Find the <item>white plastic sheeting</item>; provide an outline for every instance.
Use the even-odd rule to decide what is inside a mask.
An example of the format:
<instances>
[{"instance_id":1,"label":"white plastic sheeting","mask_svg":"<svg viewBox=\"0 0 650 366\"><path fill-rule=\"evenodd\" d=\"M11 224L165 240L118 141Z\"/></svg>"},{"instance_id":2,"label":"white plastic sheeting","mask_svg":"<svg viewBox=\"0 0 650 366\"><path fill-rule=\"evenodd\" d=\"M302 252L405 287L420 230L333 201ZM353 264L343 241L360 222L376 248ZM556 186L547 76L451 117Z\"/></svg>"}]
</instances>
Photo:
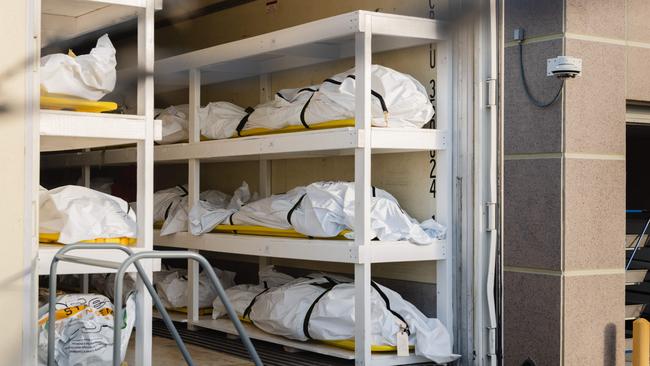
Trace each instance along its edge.
<instances>
[{"instance_id":1,"label":"white plastic sheeting","mask_svg":"<svg viewBox=\"0 0 650 366\"><path fill-rule=\"evenodd\" d=\"M262 128L277 129L292 125L302 125L303 121L308 125L328 121L354 118L355 104L355 70L351 69L326 79L322 84L305 88L280 90L273 101L255 107L255 111L249 117L246 128ZM374 93L371 98L372 126L400 128L420 128L433 117L434 111L424 86L411 76L380 65L371 65L371 88Z\"/></svg>"},{"instance_id":2,"label":"white plastic sheeting","mask_svg":"<svg viewBox=\"0 0 650 366\"><path fill-rule=\"evenodd\" d=\"M163 110L157 114L156 119L161 120L162 128L162 139L157 143L166 144L187 141L189 136L188 128L189 110L189 106L185 104L183 105L171 106Z\"/></svg>"},{"instance_id":3,"label":"white plastic sheeting","mask_svg":"<svg viewBox=\"0 0 650 366\"><path fill-rule=\"evenodd\" d=\"M153 274L153 284L165 307L171 309L186 307L189 290L187 275L187 270L178 268L166 268ZM110 274L95 274L91 275L91 285L94 291L98 291L110 298L114 298L114 293L115 273ZM203 270L199 276L199 308L206 308L210 307L217 295L212 288L207 274ZM212 267L225 290L235 285L234 280L236 273ZM126 273L124 279L123 288L125 300L128 294L136 289L136 273Z\"/></svg>"},{"instance_id":4,"label":"white plastic sheeting","mask_svg":"<svg viewBox=\"0 0 650 366\"><path fill-rule=\"evenodd\" d=\"M214 221L222 221L251 199L255 199L256 195L251 195L248 184L243 181L241 186L231 196L217 190L208 190L200 193L198 204L194 206L189 215L191 232L197 235L204 232L203 228L210 225ZM160 234L164 236L183 231L187 231L188 225L188 194L186 186L178 186L154 192L154 222L163 222Z\"/></svg>"},{"instance_id":5,"label":"white plastic sheeting","mask_svg":"<svg viewBox=\"0 0 650 366\"><path fill-rule=\"evenodd\" d=\"M224 139L233 137L236 133L236 129L239 123L247 113L244 109L234 104L223 101L209 103L204 107L200 107L198 112L201 135L211 139ZM158 143L165 144L188 141L189 133L189 105L183 104L184 105L171 106L161 111L156 118L162 120L162 140Z\"/></svg>"},{"instance_id":6,"label":"white plastic sheeting","mask_svg":"<svg viewBox=\"0 0 650 366\"><path fill-rule=\"evenodd\" d=\"M318 93L319 84L307 87L292 89L283 89L276 93L273 100L256 106L254 111L249 117L244 130L249 129L257 128L278 129L289 126L298 126L302 125L300 117L305 104L311 99L315 98ZM332 111L336 109L336 105L330 103L327 108L319 111L325 113L316 117L313 113L309 113L308 123L313 123L347 118L329 118L332 117L339 117L344 114L342 110L340 114L333 114ZM311 112L317 110L310 108Z\"/></svg>"},{"instance_id":7,"label":"white plastic sheeting","mask_svg":"<svg viewBox=\"0 0 650 366\"><path fill-rule=\"evenodd\" d=\"M153 221L156 222L164 222L172 207L175 202L180 202L188 193L186 186L176 186L171 188L155 191L154 196Z\"/></svg>"},{"instance_id":8,"label":"white plastic sheeting","mask_svg":"<svg viewBox=\"0 0 650 366\"><path fill-rule=\"evenodd\" d=\"M249 203L230 217L234 225L255 225L283 229L293 228L298 232L308 236L319 237L334 237L344 230L352 230L354 226L354 182L316 182L304 187L297 187L284 194L276 195ZM371 210L371 222L372 236L384 241L407 240L420 245L431 244L434 239L443 239L445 235L445 228L431 219L421 224L407 214L399 205L396 199L385 191L375 187ZM353 232L345 234L349 238L353 238Z\"/></svg>"},{"instance_id":9,"label":"white plastic sheeting","mask_svg":"<svg viewBox=\"0 0 650 366\"><path fill-rule=\"evenodd\" d=\"M65 54L54 54L41 57L40 65L40 73L41 89L50 94L61 94L96 101L113 91L116 81L116 52L107 34L98 39L95 47L86 55L73 56Z\"/></svg>"},{"instance_id":10,"label":"white plastic sheeting","mask_svg":"<svg viewBox=\"0 0 650 366\"><path fill-rule=\"evenodd\" d=\"M137 236L137 229L135 212L131 210L127 202L119 198L81 186L68 185L49 190L41 187L39 194L39 233L60 233L59 242L65 244L100 238L129 237L133 238Z\"/></svg>"},{"instance_id":11,"label":"white plastic sheeting","mask_svg":"<svg viewBox=\"0 0 650 366\"><path fill-rule=\"evenodd\" d=\"M275 195L252 202L244 206L231 217L232 224L239 225L248 225L259 226L282 229L291 229L292 227L288 220L288 213L301 199L306 193L305 187L296 187L286 193Z\"/></svg>"},{"instance_id":12,"label":"white plastic sheeting","mask_svg":"<svg viewBox=\"0 0 650 366\"><path fill-rule=\"evenodd\" d=\"M189 295L189 289L186 269L172 269L171 270L158 272L154 273L154 285L163 303L166 308L180 308L188 306L187 300ZM206 272L202 271L199 276L199 308L207 308L211 306L217 295L213 288L209 278ZM234 279L236 274L233 272L222 270L212 267L216 274L224 289L234 286Z\"/></svg>"},{"instance_id":13,"label":"white plastic sheeting","mask_svg":"<svg viewBox=\"0 0 650 366\"><path fill-rule=\"evenodd\" d=\"M236 129L241 120L245 117L247 113L245 109L231 103L223 101L209 103L206 107L200 108L199 113L201 134L210 139L223 139L230 138L236 135Z\"/></svg>"},{"instance_id":14,"label":"white plastic sheeting","mask_svg":"<svg viewBox=\"0 0 650 366\"><path fill-rule=\"evenodd\" d=\"M239 209L251 199L256 199L256 194L251 195L248 184L242 181L242 185L230 196L220 192L216 191L209 195L202 193L199 202L189 211L189 220L190 232L196 236L211 230L218 224L222 222ZM217 200L215 196L217 192L223 195Z\"/></svg>"},{"instance_id":15,"label":"white plastic sheeting","mask_svg":"<svg viewBox=\"0 0 650 366\"><path fill-rule=\"evenodd\" d=\"M55 348L55 358L57 366L76 366L85 365L108 366L113 364L113 353L114 330L113 305L106 296L94 294L70 294L57 297L56 311L64 311L65 316L55 322L55 333L56 337ZM125 308L120 310L125 312L124 323L121 335L121 360L124 360L136 316L135 297L132 293L127 299ZM48 306L46 305L39 310L42 315L39 319L38 365L47 365L47 320L49 316L47 312Z\"/></svg>"},{"instance_id":16,"label":"white plastic sheeting","mask_svg":"<svg viewBox=\"0 0 650 366\"><path fill-rule=\"evenodd\" d=\"M335 275L313 274L307 277L294 279L284 283L279 283L276 287L259 285L241 285L230 288L226 292L238 315L243 317L248 308L247 315L255 326L269 333L303 341L310 339L319 340L344 340L353 339L355 322L354 314L355 290L351 279ZM397 334L409 330L409 344L415 345L415 353L439 363L451 362L459 357L452 352L452 343L450 335L442 323L436 319L428 318L394 291L375 283L371 292L371 332L373 345L397 346ZM214 319L227 315L220 299L215 299L213 313ZM307 325L308 336L305 331L306 314L312 308Z\"/></svg>"},{"instance_id":17,"label":"white plastic sheeting","mask_svg":"<svg viewBox=\"0 0 650 366\"><path fill-rule=\"evenodd\" d=\"M275 130L290 126L302 126L301 113L307 125L328 121L354 118L355 70L351 69L327 79L322 84L301 88L280 90L275 96L274 100L256 106L244 125L243 130L262 128ZM372 99L372 124L379 127L410 128L420 128L433 117L434 111L424 86L411 76L380 65L373 65L371 75ZM210 139L226 139L237 135L237 126L249 114L245 109L228 102L221 101L211 103L199 109L199 115L201 134ZM188 105L171 106L157 117L163 121L163 144L187 140L188 118Z\"/></svg>"}]
</instances>

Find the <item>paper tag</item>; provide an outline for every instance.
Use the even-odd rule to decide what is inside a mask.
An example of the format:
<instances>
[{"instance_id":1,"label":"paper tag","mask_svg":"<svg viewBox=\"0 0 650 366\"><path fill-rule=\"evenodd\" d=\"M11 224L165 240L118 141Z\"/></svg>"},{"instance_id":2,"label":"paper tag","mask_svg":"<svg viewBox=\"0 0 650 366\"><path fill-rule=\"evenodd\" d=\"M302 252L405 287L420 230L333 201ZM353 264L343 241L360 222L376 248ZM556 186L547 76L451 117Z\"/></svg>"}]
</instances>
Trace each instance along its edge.
<instances>
[{"instance_id":1,"label":"paper tag","mask_svg":"<svg viewBox=\"0 0 650 366\"><path fill-rule=\"evenodd\" d=\"M409 337L405 330L400 330L397 334L397 356L400 357L409 356Z\"/></svg>"}]
</instances>

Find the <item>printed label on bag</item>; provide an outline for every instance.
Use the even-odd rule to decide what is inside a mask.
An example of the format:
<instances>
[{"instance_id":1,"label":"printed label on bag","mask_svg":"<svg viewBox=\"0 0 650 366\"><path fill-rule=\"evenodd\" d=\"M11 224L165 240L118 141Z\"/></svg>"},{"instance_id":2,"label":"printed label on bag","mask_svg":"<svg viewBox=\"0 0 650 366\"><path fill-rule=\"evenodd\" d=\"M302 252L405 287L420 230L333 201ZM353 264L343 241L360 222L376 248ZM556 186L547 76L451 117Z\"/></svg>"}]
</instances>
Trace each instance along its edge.
<instances>
[{"instance_id":1,"label":"printed label on bag","mask_svg":"<svg viewBox=\"0 0 650 366\"><path fill-rule=\"evenodd\" d=\"M409 356L409 337L406 331L402 330L401 331L397 333L397 355L398 357Z\"/></svg>"}]
</instances>

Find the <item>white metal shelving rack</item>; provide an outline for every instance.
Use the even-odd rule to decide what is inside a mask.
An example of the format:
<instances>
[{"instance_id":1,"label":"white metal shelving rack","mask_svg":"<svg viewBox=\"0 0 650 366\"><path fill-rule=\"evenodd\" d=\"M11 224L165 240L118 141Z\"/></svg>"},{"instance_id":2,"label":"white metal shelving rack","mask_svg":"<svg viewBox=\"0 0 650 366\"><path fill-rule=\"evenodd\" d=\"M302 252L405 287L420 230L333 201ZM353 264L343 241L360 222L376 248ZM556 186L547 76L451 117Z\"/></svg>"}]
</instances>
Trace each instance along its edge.
<instances>
[{"instance_id":1,"label":"white metal shelving rack","mask_svg":"<svg viewBox=\"0 0 650 366\"><path fill-rule=\"evenodd\" d=\"M103 147L127 144L136 144L134 151L134 161L137 165L137 202L138 234L135 252L153 249L153 142L161 137L161 121L154 121L153 107L154 27L154 13L157 0L42 0L36 0L34 10L40 9L44 31L56 31L58 37L70 38L136 17L138 30L138 66L137 115L105 114L44 110L38 111L37 135L35 144L40 146L40 152L46 152ZM151 365L151 300L142 284L138 282L136 333L136 365ZM49 274L51 260L60 247L56 245L38 245L36 271L37 275ZM110 271L72 263L60 263L58 274L84 274ZM121 261L126 257L114 251L78 251L77 255L104 260ZM159 262L143 262L143 266L150 276L159 266ZM90 169L87 165L84 169L84 178L88 186ZM60 24L64 25L63 29L57 30ZM78 14L70 15L72 10ZM38 303L35 296L33 302ZM46 39L41 45L47 44Z\"/></svg>"},{"instance_id":2,"label":"white metal shelving rack","mask_svg":"<svg viewBox=\"0 0 650 366\"><path fill-rule=\"evenodd\" d=\"M266 334L251 327L250 336L291 347L355 360L357 365L395 365L427 361L416 356L400 357L390 354L370 354L370 289L371 267L372 263L437 260L437 316L451 331L453 327L452 294L451 236L428 246L419 246L406 242L371 242L370 232L371 174L371 153L437 150L438 191L436 219L447 227L449 233L453 232L452 210L451 117L451 50L445 24L434 20L362 11L356 11L297 26L156 61L157 88L189 86L190 116L190 142L156 147L155 158L158 162L188 161L190 202L195 205L199 196L200 166L202 161L259 160L261 196L270 196L270 161L274 159L349 154L355 155L355 240L338 241L262 237L211 233L196 237L185 232L163 237L156 234L155 245L259 256L261 265L270 257L350 263L354 265L356 296L356 352L350 352L315 343L296 342ZM259 75L261 84L267 83L267 73L353 56L355 60L357 86L356 93L355 127L201 142L197 112L200 104L201 85ZM370 70L372 53L432 43L437 43L437 130L419 130L371 128L370 120ZM189 325L210 328L233 333L226 321L198 318L198 268L190 266L190 281L192 288L188 318ZM122 149L103 156L84 154L73 157L88 163L118 164L132 162L134 152ZM71 156L57 156L49 163L62 166L75 164Z\"/></svg>"},{"instance_id":3,"label":"white metal shelving rack","mask_svg":"<svg viewBox=\"0 0 650 366\"><path fill-rule=\"evenodd\" d=\"M259 256L261 266L271 257L350 263L355 266L357 342L360 346L353 352L315 343L293 341L270 335L253 328L249 330L252 337L299 349L355 360L358 365L394 365L427 361L417 357L399 357L389 354L371 354L368 341L370 337L369 300L371 263L422 261L437 261L437 316L452 332L453 322L451 236L428 246L419 246L406 242L371 242L368 236L369 220L371 154L437 150L437 180L436 219L453 232L452 198L451 46L445 23L435 20L361 11L357 11L156 61L156 90L184 88L189 84L190 102L190 142L155 146L154 159L158 164L188 162L190 203L198 201L201 162L259 161L261 196L271 195L270 162L277 159L346 155L355 155L356 213L356 241L337 241L244 236L211 233L196 237L185 232L163 237L154 232L154 244L162 246ZM250 137L213 141L200 141L197 113L200 102L201 85L260 75L261 86L268 92L268 73L335 60L354 56L358 83L355 127ZM370 69L372 53L416 46L436 43L437 129L404 129L370 128ZM120 148L101 151L50 154L41 161L49 168L131 164L137 161L137 148ZM193 288L188 320L190 325L215 329L229 333L233 332L227 321L198 318L198 269L190 263L190 282Z\"/></svg>"}]
</instances>

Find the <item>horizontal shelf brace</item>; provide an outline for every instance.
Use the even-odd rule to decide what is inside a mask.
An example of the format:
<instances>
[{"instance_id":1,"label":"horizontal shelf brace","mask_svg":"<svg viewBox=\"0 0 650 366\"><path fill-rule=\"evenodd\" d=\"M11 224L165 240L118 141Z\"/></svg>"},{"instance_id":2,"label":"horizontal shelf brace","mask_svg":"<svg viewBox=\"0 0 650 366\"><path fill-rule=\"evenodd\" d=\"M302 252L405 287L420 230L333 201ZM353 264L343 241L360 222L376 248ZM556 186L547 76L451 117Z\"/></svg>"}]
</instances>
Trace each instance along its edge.
<instances>
[{"instance_id":1,"label":"horizontal shelf brace","mask_svg":"<svg viewBox=\"0 0 650 366\"><path fill-rule=\"evenodd\" d=\"M197 159L205 161L220 161L224 162L284 159L332 156L352 155L355 149L364 147L362 135L367 132L349 127L335 129L299 132L218 140L205 141L194 143L182 143L154 146L154 161L158 163L184 162L190 159ZM448 131L424 129L406 129L372 128L372 152L377 154L437 150L446 150L448 143ZM131 164L136 162L136 148L122 148L81 152L55 153L41 156L43 169L70 167Z\"/></svg>"},{"instance_id":2,"label":"horizontal shelf brace","mask_svg":"<svg viewBox=\"0 0 650 366\"><path fill-rule=\"evenodd\" d=\"M161 236L155 231L154 245L169 247L257 256L307 260L357 264L368 263L377 263L423 261L437 261L446 259L446 240L437 240L429 245L418 245L405 241L372 241L364 245L358 246L351 240L305 239L259 236L249 235L209 233L198 236L194 236L186 232L182 232L166 236Z\"/></svg>"},{"instance_id":3,"label":"horizontal shelf brace","mask_svg":"<svg viewBox=\"0 0 650 366\"><path fill-rule=\"evenodd\" d=\"M56 255L55 259L56 258L61 262L65 262L86 265L105 268L113 269L118 270L121 264L122 263L116 262L96 259L90 258L86 258L77 256L65 255Z\"/></svg>"}]
</instances>

